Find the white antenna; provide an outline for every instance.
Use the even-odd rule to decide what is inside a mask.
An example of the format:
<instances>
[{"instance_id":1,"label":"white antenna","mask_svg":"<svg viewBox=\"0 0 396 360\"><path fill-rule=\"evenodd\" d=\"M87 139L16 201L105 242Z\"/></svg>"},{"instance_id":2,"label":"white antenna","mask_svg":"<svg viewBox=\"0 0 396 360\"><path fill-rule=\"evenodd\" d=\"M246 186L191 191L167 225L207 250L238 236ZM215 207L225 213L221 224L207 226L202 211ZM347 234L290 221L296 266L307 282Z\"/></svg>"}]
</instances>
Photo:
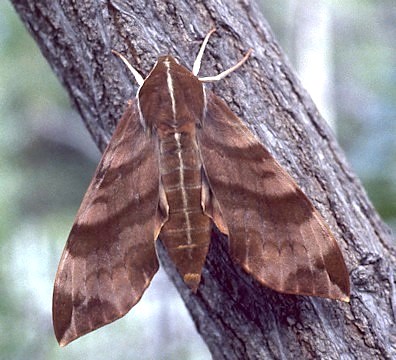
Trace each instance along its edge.
<instances>
[{"instance_id":1,"label":"white antenna","mask_svg":"<svg viewBox=\"0 0 396 360\"><path fill-rule=\"evenodd\" d=\"M133 67L123 55L118 52L114 50L111 50L113 54L117 55L126 65L131 72L135 78L135 79L139 86L140 86L144 83L144 79L140 73Z\"/></svg>"}]
</instances>

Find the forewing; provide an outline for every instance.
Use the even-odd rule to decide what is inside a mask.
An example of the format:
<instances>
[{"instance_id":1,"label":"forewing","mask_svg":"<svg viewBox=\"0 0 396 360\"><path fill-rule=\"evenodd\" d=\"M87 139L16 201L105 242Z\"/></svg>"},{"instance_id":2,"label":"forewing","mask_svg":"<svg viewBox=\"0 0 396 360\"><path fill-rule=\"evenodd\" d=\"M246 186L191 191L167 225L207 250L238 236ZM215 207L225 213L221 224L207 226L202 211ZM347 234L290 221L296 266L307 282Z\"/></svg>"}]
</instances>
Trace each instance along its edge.
<instances>
[{"instance_id":1,"label":"forewing","mask_svg":"<svg viewBox=\"0 0 396 360\"><path fill-rule=\"evenodd\" d=\"M154 241L158 234L164 220L163 214L159 210L159 187L158 152L156 138L145 132L137 117L136 106L133 102L123 116L105 152L82 202L61 258L55 281L53 299L53 321L56 337L62 346L81 336L123 316L138 302L158 268Z\"/></svg>"},{"instance_id":2,"label":"forewing","mask_svg":"<svg viewBox=\"0 0 396 360\"><path fill-rule=\"evenodd\" d=\"M326 297L348 301L349 295L349 276L341 252L332 234L320 215L290 176L281 167L244 124L230 110L225 103L213 94L208 95L206 116L197 134L204 169L213 199L209 203L218 203L220 208L213 218L218 228L229 235L231 255L245 270L265 285L279 292Z\"/></svg>"}]
</instances>

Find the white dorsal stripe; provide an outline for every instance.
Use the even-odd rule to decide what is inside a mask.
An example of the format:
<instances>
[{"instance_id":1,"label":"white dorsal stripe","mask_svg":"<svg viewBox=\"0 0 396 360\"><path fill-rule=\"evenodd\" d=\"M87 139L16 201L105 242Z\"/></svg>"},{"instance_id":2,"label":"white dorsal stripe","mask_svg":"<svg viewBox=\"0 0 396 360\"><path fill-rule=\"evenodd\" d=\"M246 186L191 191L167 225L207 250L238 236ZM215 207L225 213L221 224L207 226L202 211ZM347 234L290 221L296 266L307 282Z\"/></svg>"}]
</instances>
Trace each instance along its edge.
<instances>
[{"instance_id":1,"label":"white dorsal stripe","mask_svg":"<svg viewBox=\"0 0 396 360\"><path fill-rule=\"evenodd\" d=\"M191 226L190 215L188 211L188 202L187 193L184 182L184 171L185 167L182 155L181 138L181 133L175 132L174 136L176 143L177 148L175 152L178 156L179 164L178 168L179 170L179 186L181 191L182 197L182 210L185 217L187 241L188 245L192 244L191 230L192 230ZM169 60L165 60L164 63L167 73L167 82L169 94L170 94L174 127L177 128L176 107L176 103L173 84L173 80L170 71L170 64Z\"/></svg>"},{"instance_id":2,"label":"white dorsal stripe","mask_svg":"<svg viewBox=\"0 0 396 360\"><path fill-rule=\"evenodd\" d=\"M164 63L165 67L166 65L167 75L167 80L168 90L171 98L172 112L173 116L173 120L176 127L176 103L174 93L173 81L170 72L170 64L169 60L165 60Z\"/></svg>"},{"instance_id":3,"label":"white dorsal stripe","mask_svg":"<svg viewBox=\"0 0 396 360\"><path fill-rule=\"evenodd\" d=\"M191 225L189 212L187 211L188 207L188 203L187 194L184 182L184 163L182 155L180 137L181 139L181 133L174 132L174 136L177 147L177 151L179 162L179 179L182 196L183 212L185 217L186 227L187 240L187 244L192 244L191 231Z\"/></svg>"}]
</instances>

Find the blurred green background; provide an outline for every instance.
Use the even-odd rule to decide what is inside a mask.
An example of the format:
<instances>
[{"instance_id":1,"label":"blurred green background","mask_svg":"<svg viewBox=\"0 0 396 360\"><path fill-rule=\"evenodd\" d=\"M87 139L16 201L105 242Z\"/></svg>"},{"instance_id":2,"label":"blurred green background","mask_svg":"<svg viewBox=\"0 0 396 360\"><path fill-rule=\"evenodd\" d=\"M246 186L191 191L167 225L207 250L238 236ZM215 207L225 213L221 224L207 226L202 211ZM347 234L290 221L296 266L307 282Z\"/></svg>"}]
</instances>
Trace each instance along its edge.
<instances>
[{"instance_id":1,"label":"blurred green background","mask_svg":"<svg viewBox=\"0 0 396 360\"><path fill-rule=\"evenodd\" d=\"M209 355L173 286L162 272L157 275L140 303L124 318L76 341L63 349L59 348L53 335L51 319L52 286L59 258L78 207L99 159L100 155L79 117L71 108L67 96L8 1L0 1L0 359L209 359ZM392 0L339 1L287 0L280 6L275 1L260 1L261 8L302 81L335 131L351 165L362 181L372 201L383 218L391 227L396 228L396 29L396 3Z\"/></svg>"}]
</instances>

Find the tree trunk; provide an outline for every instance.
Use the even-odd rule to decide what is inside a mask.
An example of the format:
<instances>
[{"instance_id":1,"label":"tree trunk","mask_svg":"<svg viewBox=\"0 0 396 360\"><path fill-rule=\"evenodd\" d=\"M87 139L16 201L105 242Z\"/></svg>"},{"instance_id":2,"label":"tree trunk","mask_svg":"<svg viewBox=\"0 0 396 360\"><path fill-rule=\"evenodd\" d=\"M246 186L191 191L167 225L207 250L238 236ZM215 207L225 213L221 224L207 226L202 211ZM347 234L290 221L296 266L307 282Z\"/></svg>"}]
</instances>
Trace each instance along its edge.
<instances>
[{"instance_id":1,"label":"tree trunk","mask_svg":"<svg viewBox=\"0 0 396 360\"><path fill-rule=\"evenodd\" d=\"M163 264L178 288L200 332L215 359L391 359L395 354L395 253L389 229L384 225L370 203L360 183L350 169L333 135L295 76L255 3L245 0L235 1L213 0L194 1L188 0L101 0L67 0L59 1L12 0L13 4L67 91L99 148L103 150L128 101L136 92L137 86L122 63L112 55L111 48L124 54L142 74L148 74L160 54L173 54L190 69L204 35L214 26L218 30L211 40L204 57L201 75L215 74L237 62L249 47L255 49L252 57L242 68L225 79L213 85L214 92L224 99L236 114L244 120L278 160L293 176L324 217L333 231L344 254L350 273L352 291L350 304L324 299L279 294L259 285L232 263L227 251L227 239L219 234L214 236L203 274L202 283L197 294L192 294L181 281L162 246L158 246Z\"/></svg>"}]
</instances>

